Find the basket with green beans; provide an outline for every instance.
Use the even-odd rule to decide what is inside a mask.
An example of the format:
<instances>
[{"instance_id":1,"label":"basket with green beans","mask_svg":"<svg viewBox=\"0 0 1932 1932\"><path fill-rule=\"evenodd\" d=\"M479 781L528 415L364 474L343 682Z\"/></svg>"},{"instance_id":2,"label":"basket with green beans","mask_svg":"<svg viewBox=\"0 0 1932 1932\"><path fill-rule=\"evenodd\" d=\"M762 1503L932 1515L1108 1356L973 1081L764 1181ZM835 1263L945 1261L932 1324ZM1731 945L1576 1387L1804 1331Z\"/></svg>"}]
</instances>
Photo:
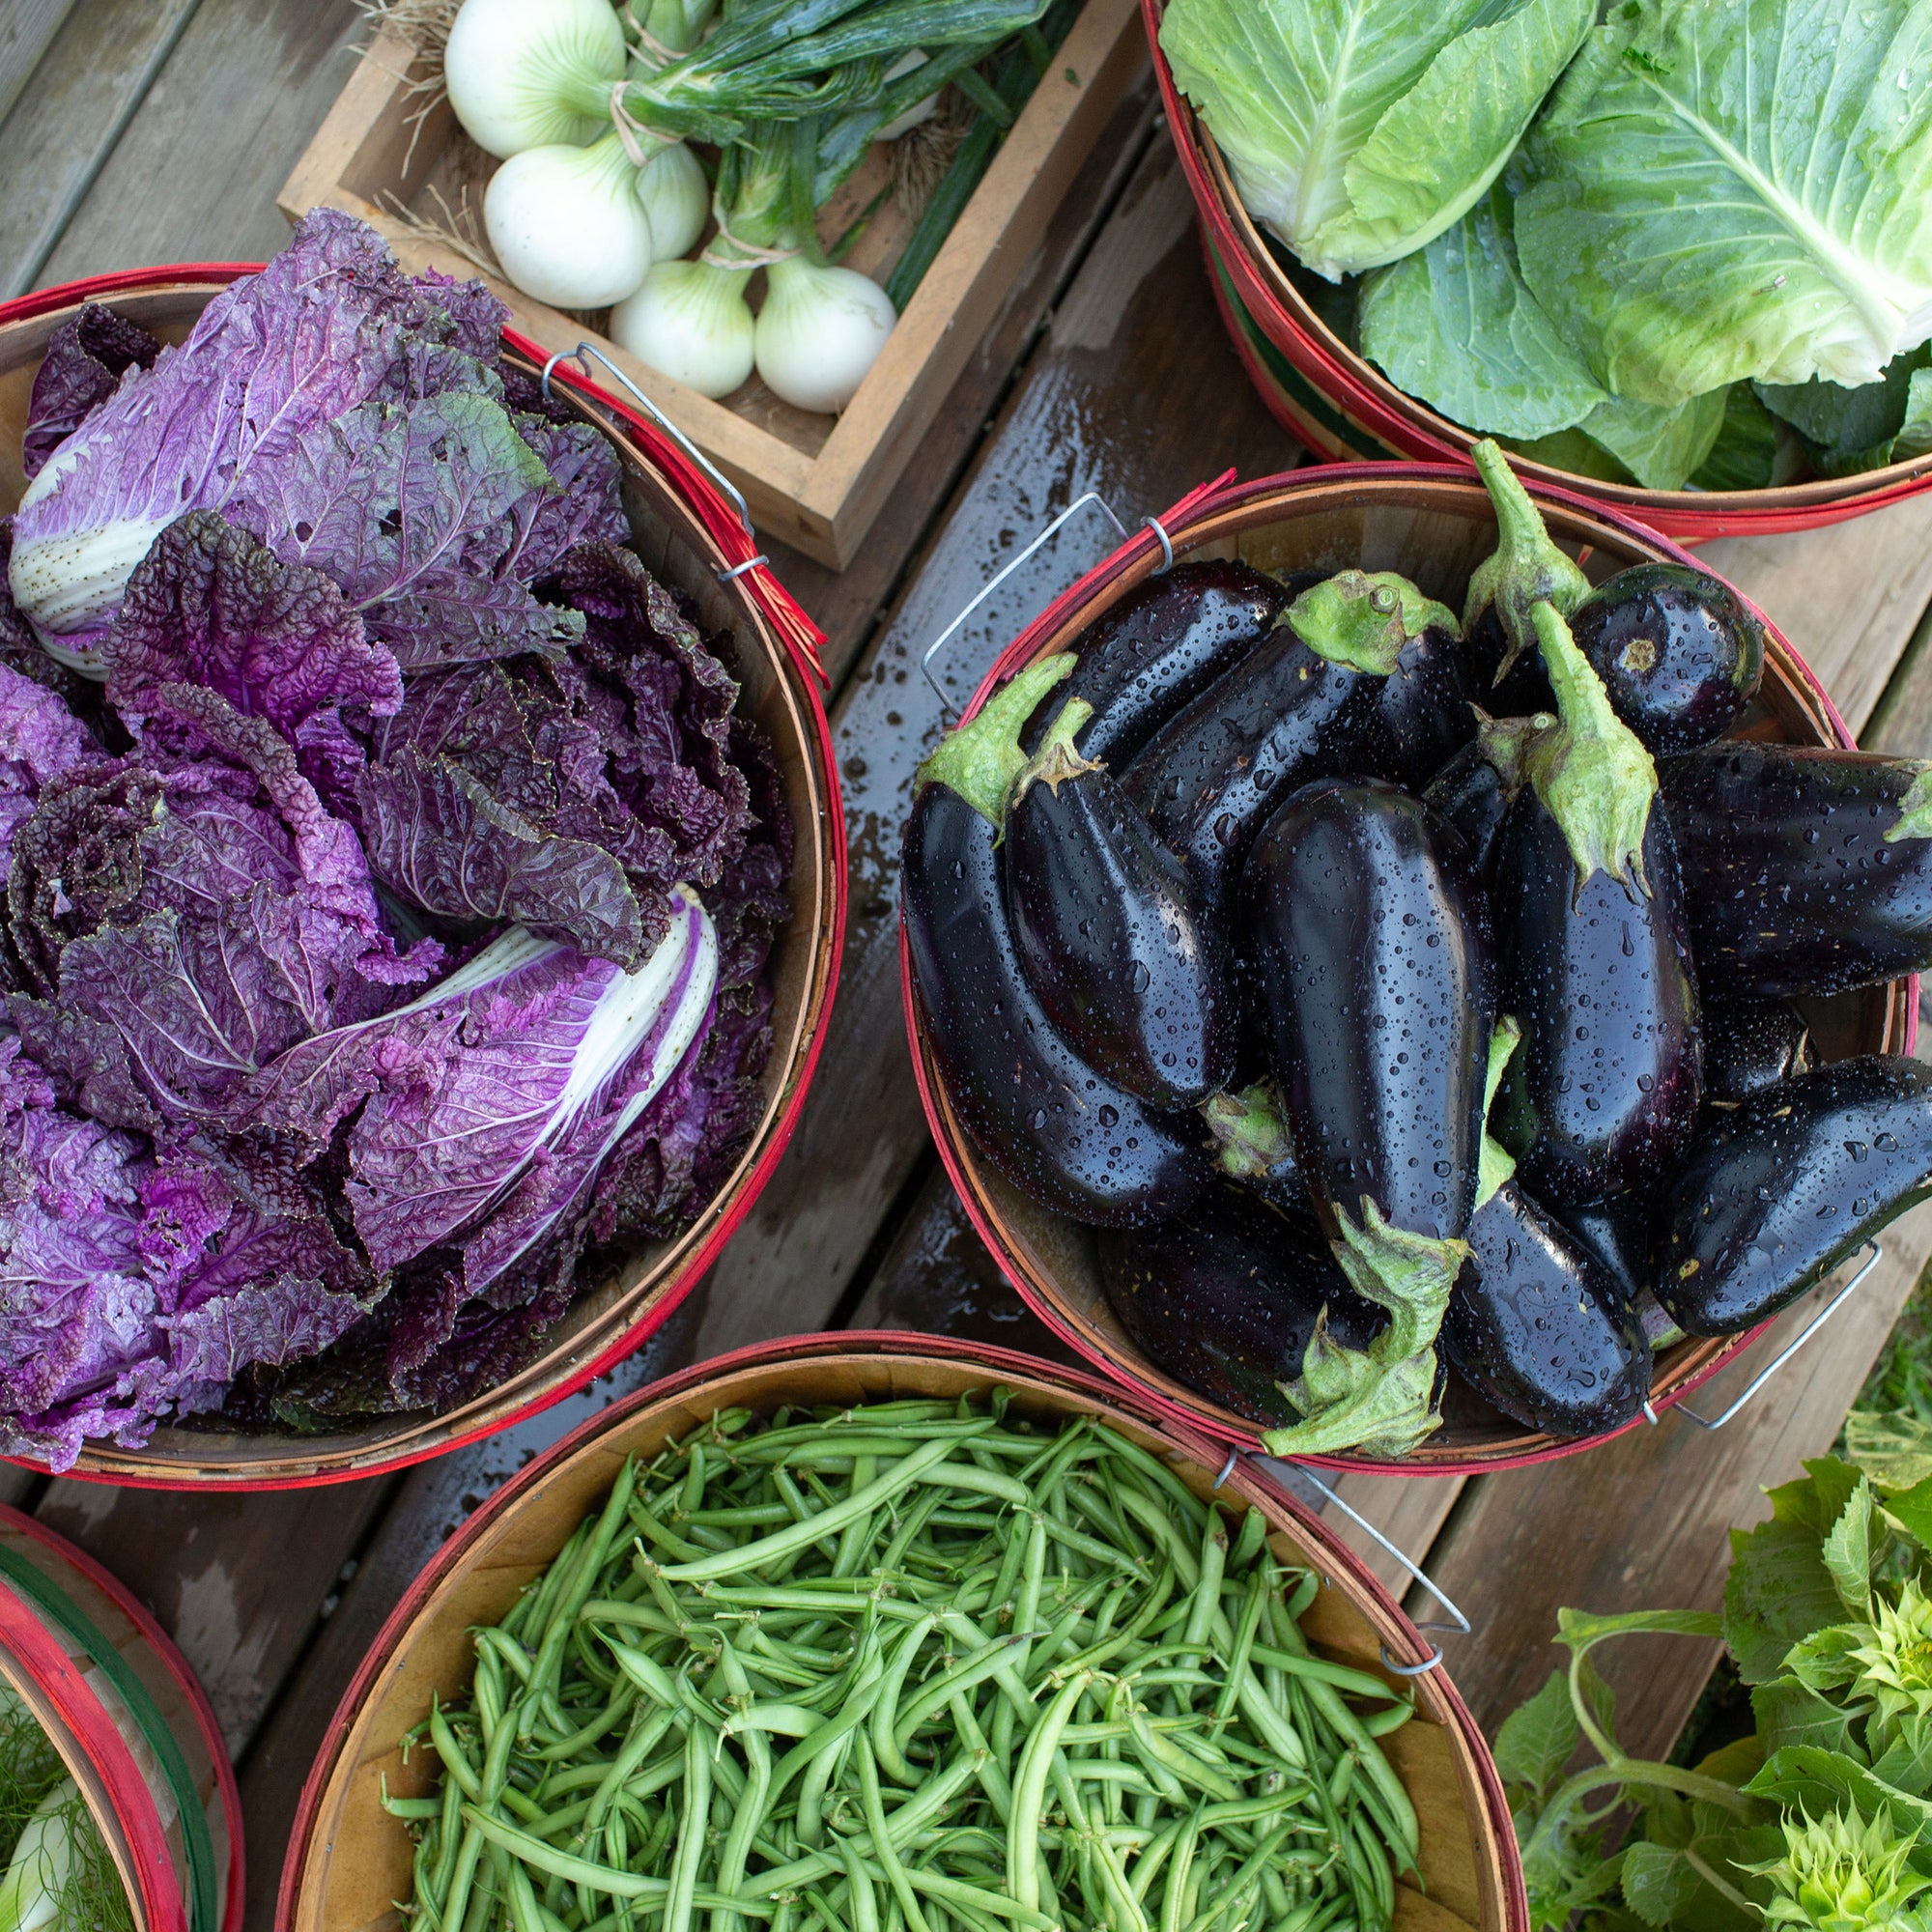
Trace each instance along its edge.
<instances>
[{"instance_id":1,"label":"basket with green beans","mask_svg":"<svg viewBox=\"0 0 1932 1932\"><path fill-rule=\"evenodd\" d=\"M1411 1718L1413 1692L1315 1654L1300 1627L1320 1581L1276 1558L1262 1511L1201 1501L1166 1463L1096 1418L1025 1422L998 1390L985 1399L902 1400L838 1409L724 1410L649 1462L627 1461L607 1498L496 1626L474 1630L474 1679L467 1699L438 1704L404 1743L440 1766L425 1796L383 1799L416 1837L411 1922L448 1932L1381 1932L1393 1922L1397 1877L1417 1867L1417 1812L1378 1741Z\"/></svg>"}]
</instances>

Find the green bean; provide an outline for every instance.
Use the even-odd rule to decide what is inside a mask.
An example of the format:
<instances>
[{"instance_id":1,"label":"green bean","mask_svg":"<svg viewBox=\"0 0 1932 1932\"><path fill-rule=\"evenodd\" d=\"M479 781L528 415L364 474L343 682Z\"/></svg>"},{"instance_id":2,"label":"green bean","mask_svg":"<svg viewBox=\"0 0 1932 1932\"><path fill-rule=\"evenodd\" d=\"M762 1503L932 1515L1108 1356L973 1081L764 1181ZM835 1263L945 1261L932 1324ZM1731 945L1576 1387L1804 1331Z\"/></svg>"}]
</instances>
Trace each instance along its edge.
<instances>
[{"instance_id":1,"label":"green bean","mask_svg":"<svg viewBox=\"0 0 1932 1932\"><path fill-rule=\"evenodd\" d=\"M911 1932L932 1932L907 1880L904 1868L893 1845L884 1807L873 1750L866 1731L855 1733L854 1750L859 1776L862 1802L876 1859L886 1875Z\"/></svg>"}]
</instances>

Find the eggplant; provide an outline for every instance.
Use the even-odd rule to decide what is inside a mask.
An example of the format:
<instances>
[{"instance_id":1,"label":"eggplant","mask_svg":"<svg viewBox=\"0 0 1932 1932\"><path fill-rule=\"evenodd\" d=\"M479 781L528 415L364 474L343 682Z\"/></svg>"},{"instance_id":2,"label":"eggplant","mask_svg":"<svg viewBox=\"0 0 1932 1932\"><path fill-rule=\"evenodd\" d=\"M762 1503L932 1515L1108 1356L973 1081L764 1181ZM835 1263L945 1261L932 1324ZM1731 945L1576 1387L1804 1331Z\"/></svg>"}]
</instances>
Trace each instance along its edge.
<instances>
[{"instance_id":1,"label":"eggplant","mask_svg":"<svg viewBox=\"0 0 1932 1932\"><path fill-rule=\"evenodd\" d=\"M1264 1427L1293 1426L1300 1416L1285 1388L1300 1381L1309 1344L1325 1310L1328 1335L1347 1349L1365 1350L1388 1324L1387 1313L1354 1293L1312 1220L1285 1217L1237 1188L1217 1184L1179 1216L1152 1230L1103 1232L1097 1240L1101 1273L1109 1304L1138 1348L1167 1376Z\"/></svg>"},{"instance_id":2,"label":"eggplant","mask_svg":"<svg viewBox=\"0 0 1932 1932\"><path fill-rule=\"evenodd\" d=\"M1932 763L1843 750L1730 740L1670 760L1662 772L1662 795L1678 844L1691 918L1691 938L1707 980L1734 998L1771 999L1854 990L1932 966Z\"/></svg>"},{"instance_id":3,"label":"eggplant","mask_svg":"<svg viewBox=\"0 0 1932 1932\"><path fill-rule=\"evenodd\" d=\"M1535 611L1543 655L1557 692L1561 724L1533 737L1524 755L1530 781L1512 809L1498 854L1496 904L1507 911L1501 1004L1523 1025L1524 1048L1512 1077L1514 1109L1530 1123L1520 1173L1529 1191L1552 1208L1576 1206L1654 1182L1672 1169L1693 1131L1702 1096L1699 1001L1682 886L1668 820L1656 804L1656 774L1648 754L1610 710L1600 683L1549 605Z\"/></svg>"},{"instance_id":4,"label":"eggplant","mask_svg":"<svg viewBox=\"0 0 1932 1932\"><path fill-rule=\"evenodd\" d=\"M1703 1007L1705 1092L1712 1104L1736 1104L1765 1088L1812 1070L1809 1025L1790 1003L1708 998Z\"/></svg>"},{"instance_id":5,"label":"eggplant","mask_svg":"<svg viewBox=\"0 0 1932 1932\"><path fill-rule=\"evenodd\" d=\"M950 1103L983 1156L1016 1188L1043 1207L1095 1225L1135 1225L1170 1217L1194 1200L1213 1176L1199 1122L1191 1117L1162 1114L1092 1070L1051 1024L1026 981L1006 908L998 845L1009 786L1026 761L1017 741L1018 725L1072 663L1064 657L1044 660L1017 675L971 723L949 735L919 769L902 857L902 914L920 1004Z\"/></svg>"},{"instance_id":6,"label":"eggplant","mask_svg":"<svg viewBox=\"0 0 1932 1932\"><path fill-rule=\"evenodd\" d=\"M1521 752L1537 722L1527 718L1492 719L1478 711L1478 734L1443 766L1422 794L1435 811L1463 836L1486 888L1492 881L1500 832L1523 781Z\"/></svg>"},{"instance_id":7,"label":"eggplant","mask_svg":"<svg viewBox=\"0 0 1932 1932\"><path fill-rule=\"evenodd\" d=\"M1513 1180L1506 1180L1475 1214L1468 1227L1470 1257L1451 1294L1441 1330L1441 1348L1452 1369L1502 1413L1530 1428L1562 1437L1593 1435L1620 1427L1640 1412L1651 1392L1652 1350L1629 1298L1584 1244Z\"/></svg>"},{"instance_id":8,"label":"eggplant","mask_svg":"<svg viewBox=\"0 0 1932 1932\"><path fill-rule=\"evenodd\" d=\"M1260 1081L1236 1092L1223 1092L1209 1098L1200 1109L1217 1150L1216 1157L1223 1173L1283 1213L1309 1222L1316 1217L1306 1179L1296 1160L1279 1094L1270 1082Z\"/></svg>"},{"instance_id":9,"label":"eggplant","mask_svg":"<svg viewBox=\"0 0 1932 1932\"><path fill-rule=\"evenodd\" d=\"M1249 859L1245 883L1256 951L1263 972L1274 1074L1282 1093L1295 1152L1330 1238L1349 1238L1372 1221L1437 1245L1460 1242L1472 1210L1483 1127L1485 1074L1496 1000L1488 908L1461 839L1418 798L1383 781L1337 778L1305 786L1275 814Z\"/></svg>"},{"instance_id":10,"label":"eggplant","mask_svg":"<svg viewBox=\"0 0 1932 1932\"><path fill-rule=\"evenodd\" d=\"M1654 1286L1658 1301L1679 1325L1692 1335L1717 1336L1744 1330L1778 1312L1850 1256L1901 1211L1932 1194L1932 1069L1910 1057L1874 1055L1841 1062L1757 1093L1732 1111L1712 1111L1675 1181L1660 1227Z\"/></svg>"},{"instance_id":11,"label":"eggplant","mask_svg":"<svg viewBox=\"0 0 1932 1932\"><path fill-rule=\"evenodd\" d=\"M1414 661L1418 673L1385 713L1383 687L1405 649L1432 632L1454 634L1454 615L1392 574L1344 572L1312 587L1294 601L1266 641L1166 722L1122 774L1127 795L1201 886L1211 913L1226 918L1247 851L1275 807L1299 784L1348 771L1393 777L1406 768L1392 727L1399 718L1413 738L1434 740L1417 723L1442 687L1435 643Z\"/></svg>"},{"instance_id":12,"label":"eggplant","mask_svg":"<svg viewBox=\"0 0 1932 1932\"><path fill-rule=\"evenodd\" d=\"M1648 1293L1653 1274L1652 1256L1656 1197L1648 1190L1633 1190L1603 1201L1549 1210L1615 1282L1627 1300L1636 1305Z\"/></svg>"},{"instance_id":13,"label":"eggplant","mask_svg":"<svg viewBox=\"0 0 1932 1932\"><path fill-rule=\"evenodd\" d=\"M1090 716L1084 699L1070 699L1011 788L1003 849L1007 906L1025 979L1055 1029L1095 1071L1154 1107L1171 1110L1198 1105L1232 1078L1237 1043L1236 1003L1220 932L1182 866L1163 847L1105 767L1077 753L1073 740Z\"/></svg>"},{"instance_id":14,"label":"eggplant","mask_svg":"<svg viewBox=\"0 0 1932 1932\"><path fill-rule=\"evenodd\" d=\"M1094 711L1081 749L1086 755L1120 769L1141 748L1165 720L1264 640L1296 591L1319 579L1314 572L1279 580L1234 559L1179 563L1131 591L1091 626L1082 637L1070 695L1084 699ZM1021 734L1028 755L1038 753L1054 709L1051 702L1042 704Z\"/></svg>"},{"instance_id":15,"label":"eggplant","mask_svg":"<svg viewBox=\"0 0 1932 1932\"><path fill-rule=\"evenodd\" d=\"M1539 603L1548 604L1558 615L1566 617L1589 596L1592 586L1579 566L1552 541L1537 508L1493 440L1481 439L1471 446L1471 459L1490 496L1498 525L1497 548L1469 578L1462 624L1481 703L1498 715L1522 715L1553 709L1553 695L1539 651L1533 611Z\"/></svg>"},{"instance_id":16,"label":"eggplant","mask_svg":"<svg viewBox=\"0 0 1932 1932\"><path fill-rule=\"evenodd\" d=\"M1622 570L1598 586L1568 613L1575 642L1602 678L1613 709L1656 757L1672 756L1717 740L1735 724L1755 696L1762 676L1766 639L1762 623L1728 586L1695 568L1668 562L1646 562Z\"/></svg>"}]
</instances>

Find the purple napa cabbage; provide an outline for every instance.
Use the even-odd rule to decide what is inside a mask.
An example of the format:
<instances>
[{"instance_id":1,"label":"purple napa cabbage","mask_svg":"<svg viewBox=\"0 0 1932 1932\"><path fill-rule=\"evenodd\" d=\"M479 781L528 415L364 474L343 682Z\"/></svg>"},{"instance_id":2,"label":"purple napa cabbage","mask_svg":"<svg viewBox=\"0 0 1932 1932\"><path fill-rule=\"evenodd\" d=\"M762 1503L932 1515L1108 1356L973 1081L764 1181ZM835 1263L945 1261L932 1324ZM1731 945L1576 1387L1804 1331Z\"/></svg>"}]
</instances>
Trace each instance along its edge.
<instances>
[{"instance_id":1,"label":"purple napa cabbage","mask_svg":"<svg viewBox=\"0 0 1932 1932\"><path fill-rule=\"evenodd\" d=\"M98 742L56 694L0 663L0 877L5 875L15 832L35 811L42 788L86 763L103 756Z\"/></svg>"},{"instance_id":2,"label":"purple napa cabbage","mask_svg":"<svg viewBox=\"0 0 1932 1932\"><path fill-rule=\"evenodd\" d=\"M328 1349L374 1304L379 1288L364 1262L342 1244L322 1213L266 1214L243 1202L216 1170L186 1151L154 1151L140 1139L66 1111L15 1037L0 1035L0 1453L41 1456L58 1472L71 1465L88 1436L138 1447L158 1422L220 1405L232 1378L245 1364L285 1364Z\"/></svg>"},{"instance_id":3,"label":"purple napa cabbage","mask_svg":"<svg viewBox=\"0 0 1932 1932\"><path fill-rule=\"evenodd\" d=\"M162 346L151 332L90 301L53 330L32 388L22 451L22 468L27 479L37 475L56 447L111 396L128 368L153 366Z\"/></svg>"},{"instance_id":4,"label":"purple napa cabbage","mask_svg":"<svg viewBox=\"0 0 1932 1932\"><path fill-rule=\"evenodd\" d=\"M665 934L674 886L688 881L709 895L730 878L762 827L789 854L789 827L776 788L760 800L772 819L755 810L742 757L756 749L732 712L739 688L676 602L628 550L585 543L566 557L558 584L586 620L586 637L567 660L468 665L412 680L400 710L371 725L367 767L355 774L350 806L379 881L420 911L475 925L514 921L630 970Z\"/></svg>"},{"instance_id":5,"label":"purple napa cabbage","mask_svg":"<svg viewBox=\"0 0 1932 1932\"><path fill-rule=\"evenodd\" d=\"M148 738L134 754L82 764L43 788L33 814L15 831L8 900L8 955L21 990L95 1026L102 1087L121 1093L131 1079L163 1120L233 1120L247 1081L291 1046L344 1020L363 1017L393 1003L395 988L433 975L442 949L431 939L401 954L384 924L354 831L326 812L287 744L265 720L245 717L206 687L168 685L156 689ZM59 1022L15 1017L41 1037L54 1033ZM66 1076L77 1090L87 1077L76 1067Z\"/></svg>"},{"instance_id":6,"label":"purple napa cabbage","mask_svg":"<svg viewBox=\"0 0 1932 1932\"><path fill-rule=\"evenodd\" d=\"M307 215L285 252L213 299L184 345L163 350L151 368L131 370L55 449L22 497L8 571L13 598L49 651L80 667L96 661L130 573L168 524L192 509L213 510L255 532L282 560L322 570L405 668L556 647L582 631L577 613L539 602L529 585L554 572L571 543L624 535L614 453L592 428L506 412L497 363L504 311L480 285L405 276L374 230L333 210Z\"/></svg>"},{"instance_id":7,"label":"purple napa cabbage","mask_svg":"<svg viewBox=\"0 0 1932 1932\"><path fill-rule=\"evenodd\" d=\"M431 992L391 1013L301 1041L263 1073L246 1095L250 1116L270 1132L323 1143L347 1119L345 1196L358 1237L376 1268L387 1272L440 1245L460 1253L466 1293L479 1293L524 1259L587 1194L604 1160L672 1075L710 1020L718 954L711 922L695 895L683 891L674 899L670 931L635 973L514 927Z\"/></svg>"}]
</instances>

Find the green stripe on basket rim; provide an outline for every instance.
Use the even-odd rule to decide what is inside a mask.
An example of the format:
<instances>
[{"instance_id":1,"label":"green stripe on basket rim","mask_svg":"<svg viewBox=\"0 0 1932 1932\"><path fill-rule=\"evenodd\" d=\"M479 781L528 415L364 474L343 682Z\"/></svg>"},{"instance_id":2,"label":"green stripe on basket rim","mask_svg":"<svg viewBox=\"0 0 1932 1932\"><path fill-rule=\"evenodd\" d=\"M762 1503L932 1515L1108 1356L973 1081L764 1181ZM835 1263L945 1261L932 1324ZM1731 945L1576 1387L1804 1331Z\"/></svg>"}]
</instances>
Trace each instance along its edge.
<instances>
[{"instance_id":1,"label":"green stripe on basket rim","mask_svg":"<svg viewBox=\"0 0 1932 1932\"><path fill-rule=\"evenodd\" d=\"M213 1845L195 1782L180 1745L147 1688L110 1641L71 1599L33 1564L0 1543L0 1576L75 1645L99 1668L124 1701L136 1727L154 1752L176 1801L189 1865L193 1932L218 1932Z\"/></svg>"},{"instance_id":2,"label":"green stripe on basket rim","mask_svg":"<svg viewBox=\"0 0 1932 1932\"><path fill-rule=\"evenodd\" d=\"M1292 408L1302 412L1356 454L1370 461L1388 461L1396 454L1339 411L1293 365L1272 341L1264 335L1231 279L1219 254L1210 239L1208 251L1230 310L1273 383Z\"/></svg>"}]
</instances>

